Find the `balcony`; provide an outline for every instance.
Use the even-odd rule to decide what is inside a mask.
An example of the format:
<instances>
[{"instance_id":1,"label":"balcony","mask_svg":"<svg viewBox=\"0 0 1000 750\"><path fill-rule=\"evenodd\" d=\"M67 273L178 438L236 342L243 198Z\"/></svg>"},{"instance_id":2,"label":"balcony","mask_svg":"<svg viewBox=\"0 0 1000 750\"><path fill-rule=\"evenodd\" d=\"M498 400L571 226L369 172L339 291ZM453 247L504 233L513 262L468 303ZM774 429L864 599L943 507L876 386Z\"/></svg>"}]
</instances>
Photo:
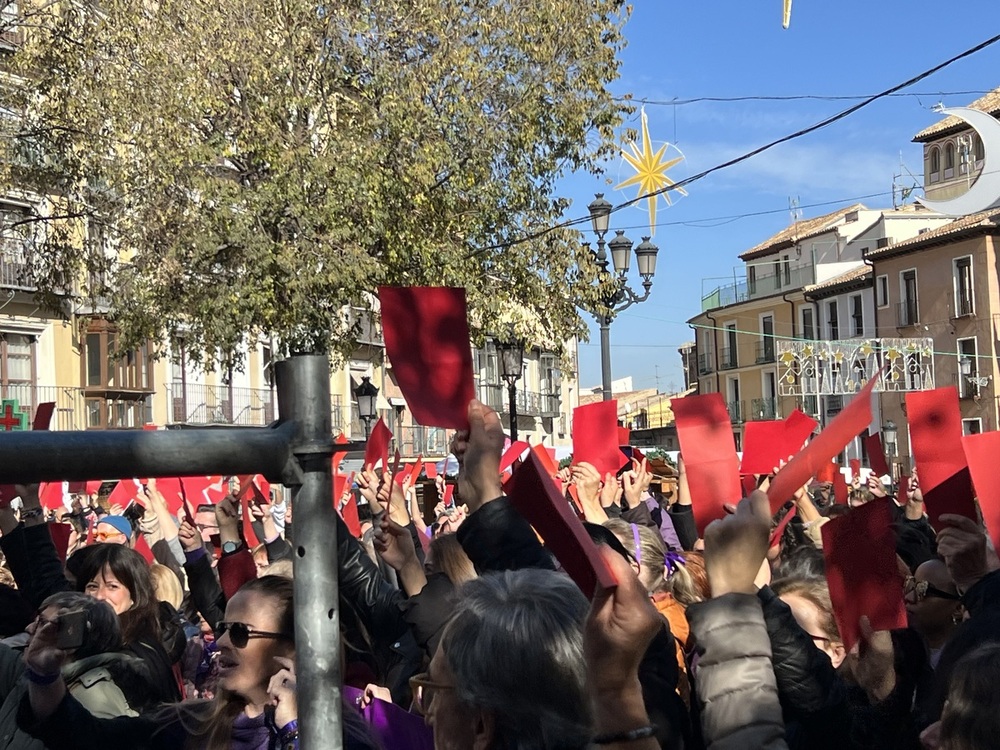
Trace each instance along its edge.
<instances>
[{"instance_id":1,"label":"balcony","mask_svg":"<svg viewBox=\"0 0 1000 750\"><path fill-rule=\"evenodd\" d=\"M351 307L348 312L347 322L349 334L354 336L356 343L360 346L366 346L385 347L381 329L375 322L370 311L360 308Z\"/></svg>"},{"instance_id":2,"label":"balcony","mask_svg":"<svg viewBox=\"0 0 1000 750\"><path fill-rule=\"evenodd\" d=\"M779 418L778 413L777 400L774 398L763 398L759 399L753 399L751 403L751 411L748 416L749 420L754 421L774 420Z\"/></svg>"},{"instance_id":3,"label":"balcony","mask_svg":"<svg viewBox=\"0 0 1000 750\"><path fill-rule=\"evenodd\" d=\"M393 450L398 449L402 457L411 458L420 455L427 456L448 455L449 447L447 429L418 426L402 426L395 429ZM359 434L363 436L363 431Z\"/></svg>"},{"instance_id":4,"label":"balcony","mask_svg":"<svg viewBox=\"0 0 1000 750\"><path fill-rule=\"evenodd\" d=\"M265 426L275 420L275 401L272 390L225 386L212 386L174 382L167 386L171 399L171 422L176 423L199 424L224 424L248 426Z\"/></svg>"},{"instance_id":5,"label":"balcony","mask_svg":"<svg viewBox=\"0 0 1000 750\"><path fill-rule=\"evenodd\" d=\"M712 358L712 354L698 354L698 371L699 375L709 375L714 371Z\"/></svg>"},{"instance_id":6,"label":"balcony","mask_svg":"<svg viewBox=\"0 0 1000 750\"><path fill-rule=\"evenodd\" d=\"M757 342L755 346L756 356L756 364L763 364L775 362L775 343L773 338L765 338L764 340Z\"/></svg>"},{"instance_id":7,"label":"balcony","mask_svg":"<svg viewBox=\"0 0 1000 750\"><path fill-rule=\"evenodd\" d=\"M905 301L896 304L897 322L897 328L916 326L919 322L919 311L918 300L915 298L903 300Z\"/></svg>"},{"instance_id":8,"label":"balcony","mask_svg":"<svg viewBox=\"0 0 1000 750\"><path fill-rule=\"evenodd\" d=\"M745 401L732 401L727 403L727 407L732 424L741 424L746 421L745 416Z\"/></svg>"},{"instance_id":9,"label":"balcony","mask_svg":"<svg viewBox=\"0 0 1000 750\"><path fill-rule=\"evenodd\" d=\"M554 394L545 394L517 389L515 400L517 412L519 416L552 418L561 414L560 397ZM506 385L494 384L480 384L480 399L500 414L505 414L509 412L507 389Z\"/></svg>"},{"instance_id":10,"label":"balcony","mask_svg":"<svg viewBox=\"0 0 1000 750\"><path fill-rule=\"evenodd\" d=\"M21 410L28 412L29 424L34 419L36 409L39 404L52 402L56 404L50 426L51 430L83 430L87 428L85 416L83 392L81 388L55 386L39 386L25 383L0 386L0 398L7 400L16 400Z\"/></svg>"},{"instance_id":11,"label":"balcony","mask_svg":"<svg viewBox=\"0 0 1000 750\"><path fill-rule=\"evenodd\" d=\"M34 291L35 288L31 281L31 267L28 261L31 251L31 243L26 239L14 237L0 237L0 288L28 291Z\"/></svg>"},{"instance_id":12,"label":"balcony","mask_svg":"<svg viewBox=\"0 0 1000 750\"><path fill-rule=\"evenodd\" d=\"M702 312L755 299L767 297L815 283L815 268L811 265L786 269L777 274L759 275L729 284L718 286L708 293L704 292L705 282L716 282L720 279L703 279Z\"/></svg>"},{"instance_id":13,"label":"balcony","mask_svg":"<svg viewBox=\"0 0 1000 750\"><path fill-rule=\"evenodd\" d=\"M734 369L738 366L737 359L737 351L736 347L725 347L721 349L720 355L720 369L725 370Z\"/></svg>"},{"instance_id":14,"label":"balcony","mask_svg":"<svg viewBox=\"0 0 1000 750\"><path fill-rule=\"evenodd\" d=\"M955 298L954 318L970 317L975 315L975 307L972 298L963 296Z\"/></svg>"}]
</instances>

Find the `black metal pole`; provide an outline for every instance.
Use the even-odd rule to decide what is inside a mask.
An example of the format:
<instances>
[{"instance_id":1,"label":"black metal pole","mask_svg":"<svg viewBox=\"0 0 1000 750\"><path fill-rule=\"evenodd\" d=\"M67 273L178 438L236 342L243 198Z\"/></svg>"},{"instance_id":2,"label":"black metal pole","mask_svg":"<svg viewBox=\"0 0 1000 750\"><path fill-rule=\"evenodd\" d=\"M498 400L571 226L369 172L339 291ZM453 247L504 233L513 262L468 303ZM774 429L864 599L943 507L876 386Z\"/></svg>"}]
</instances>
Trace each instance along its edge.
<instances>
[{"instance_id":1,"label":"black metal pole","mask_svg":"<svg viewBox=\"0 0 1000 750\"><path fill-rule=\"evenodd\" d=\"M516 404L516 382L512 380L508 384L508 393L510 424L510 437L512 441L518 441L518 418Z\"/></svg>"},{"instance_id":2,"label":"black metal pole","mask_svg":"<svg viewBox=\"0 0 1000 750\"><path fill-rule=\"evenodd\" d=\"M331 457L333 453L329 361L326 355L296 355L277 364L276 373L279 394L285 393L282 403L290 404L290 417L295 428L291 441L291 451L299 469L297 481L292 482L295 517L294 564L297 704L303 750L340 750L343 746L341 704L341 679L338 587L337 526L332 494Z\"/></svg>"},{"instance_id":3,"label":"black metal pole","mask_svg":"<svg viewBox=\"0 0 1000 750\"><path fill-rule=\"evenodd\" d=\"M612 399L612 377L610 343L610 318L606 315L602 315L599 321L600 325L601 358L602 364L602 400L607 401Z\"/></svg>"},{"instance_id":4,"label":"black metal pole","mask_svg":"<svg viewBox=\"0 0 1000 750\"><path fill-rule=\"evenodd\" d=\"M289 423L274 427L143 431L139 430L105 431L33 431L0 433L0 483L31 483L47 481L110 479L129 477L174 477L179 476L263 474L269 481L280 482L291 454L288 445L293 428Z\"/></svg>"}]
</instances>

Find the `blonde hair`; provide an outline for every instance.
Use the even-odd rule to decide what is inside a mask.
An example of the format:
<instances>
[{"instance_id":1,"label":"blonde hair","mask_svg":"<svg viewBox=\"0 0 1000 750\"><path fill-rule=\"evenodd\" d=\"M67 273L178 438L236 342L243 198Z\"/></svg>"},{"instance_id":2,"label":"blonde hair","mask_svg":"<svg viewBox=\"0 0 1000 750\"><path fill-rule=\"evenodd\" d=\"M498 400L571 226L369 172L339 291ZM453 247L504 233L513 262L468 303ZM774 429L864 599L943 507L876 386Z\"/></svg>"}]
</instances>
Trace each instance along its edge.
<instances>
[{"instance_id":1,"label":"blonde hair","mask_svg":"<svg viewBox=\"0 0 1000 750\"><path fill-rule=\"evenodd\" d=\"M293 578L293 560L286 558L271 563L261 571L261 575L273 575L291 579Z\"/></svg>"},{"instance_id":2,"label":"blonde hair","mask_svg":"<svg viewBox=\"0 0 1000 750\"><path fill-rule=\"evenodd\" d=\"M456 587L477 578L476 569L459 542L456 535L452 534L443 534L432 539L429 546L430 555L434 571L444 573Z\"/></svg>"},{"instance_id":3,"label":"blonde hair","mask_svg":"<svg viewBox=\"0 0 1000 750\"><path fill-rule=\"evenodd\" d=\"M665 560L666 548L661 538L648 527L631 524L619 519L610 519L603 524L620 540L625 548L636 560L640 567L639 579L649 594L667 590L668 586L665 577ZM636 545L635 534L638 534L638 549Z\"/></svg>"},{"instance_id":4,"label":"blonde hair","mask_svg":"<svg viewBox=\"0 0 1000 750\"><path fill-rule=\"evenodd\" d=\"M796 578L789 577L773 582L771 588L777 596L790 595L797 596L813 605L819 612L819 625L824 634L833 642L842 643L840 632L833 614L833 609L828 586L824 579Z\"/></svg>"},{"instance_id":5,"label":"blonde hair","mask_svg":"<svg viewBox=\"0 0 1000 750\"><path fill-rule=\"evenodd\" d=\"M170 568L158 563L150 564L150 570L155 596L158 601L169 603L174 609L179 610L182 604L184 593L176 574Z\"/></svg>"}]
</instances>

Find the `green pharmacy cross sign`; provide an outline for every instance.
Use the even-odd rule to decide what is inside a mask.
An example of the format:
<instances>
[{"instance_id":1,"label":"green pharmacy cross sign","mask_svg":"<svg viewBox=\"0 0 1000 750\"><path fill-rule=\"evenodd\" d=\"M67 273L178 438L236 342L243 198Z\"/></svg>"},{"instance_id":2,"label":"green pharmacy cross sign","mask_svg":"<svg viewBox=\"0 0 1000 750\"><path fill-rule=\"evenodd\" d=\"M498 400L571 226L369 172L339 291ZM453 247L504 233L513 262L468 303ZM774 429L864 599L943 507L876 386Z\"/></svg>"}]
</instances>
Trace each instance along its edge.
<instances>
[{"instance_id":1,"label":"green pharmacy cross sign","mask_svg":"<svg viewBox=\"0 0 1000 750\"><path fill-rule=\"evenodd\" d=\"M29 429L29 415L27 411L21 410L18 400L14 399L4 399L0 404L0 431L24 431Z\"/></svg>"}]
</instances>

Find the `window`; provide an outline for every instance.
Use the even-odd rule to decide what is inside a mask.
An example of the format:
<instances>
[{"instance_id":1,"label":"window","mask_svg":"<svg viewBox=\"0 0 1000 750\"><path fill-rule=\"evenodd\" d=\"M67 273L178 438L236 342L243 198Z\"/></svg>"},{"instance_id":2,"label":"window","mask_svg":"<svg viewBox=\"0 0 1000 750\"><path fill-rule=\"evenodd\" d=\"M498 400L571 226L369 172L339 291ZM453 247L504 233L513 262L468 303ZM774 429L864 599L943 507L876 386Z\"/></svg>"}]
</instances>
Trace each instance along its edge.
<instances>
[{"instance_id":1,"label":"window","mask_svg":"<svg viewBox=\"0 0 1000 750\"><path fill-rule=\"evenodd\" d=\"M939 180L941 168L940 159L940 152L939 148L935 146L930 150L929 165L929 172L930 182L935 182Z\"/></svg>"},{"instance_id":2,"label":"window","mask_svg":"<svg viewBox=\"0 0 1000 750\"><path fill-rule=\"evenodd\" d=\"M975 377L979 376L978 343L975 337L961 338L957 340L958 389L960 398L972 398L979 394L975 384L970 384L967 378L962 373L963 360L970 360L970 376Z\"/></svg>"},{"instance_id":3,"label":"window","mask_svg":"<svg viewBox=\"0 0 1000 750\"><path fill-rule=\"evenodd\" d=\"M840 336L838 316L838 305L836 300L828 301L828 339L834 341L839 340Z\"/></svg>"},{"instance_id":4,"label":"window","mask_svg":"<svg viewBox=\"0 0 1000 750\"><path fill-rule=\"evenodd\" d=\"M975 162L981 162L985 156L985 151L983 142L980 136L976 134L973 141L973 153Z\"/></svg>"},{"instance_id":5,"label":"window","mask_svg":"<svg viewBox=\"0 0 1000 750\"><path fill-rule=\"evenodd\" d=\"M735 323L727 323L725 327L726 329L726 345L722 351L722 360L721 365L725 368L734 368L738 366L737 351L737 332Z\"/></svg>"},{"instance_id":6,"label":"window","mask_svg":"<svg viewBox=\"0 0 1000 750\"><path fill-rule=\"evenodd\" d=\"M862 295L853 295L850 299L851 307L852 329L852 335L855 337L864 336L863 300Z\"/></svg>"},{"instance_id":7,"label":"window","mask_svg":"<svg viewBox=\"0 0 1000 750\"><path fill-rule=\"evenodd\" d=\"M814 316L814 310L810 307L803 307L801 310L802 332L802 338L808 340L816 340L816 334Z\"/></svg>"},{"instance_id":8,"label":"window","mask_svg":"<svg viewBox=\"0 0 1000 750\"><path fill-rule=\"evenodd\" d=\"M782 262L784 275L784 285L790 285L791 283L790 263L788 255L785 255Z\"/></svg>"},{"instance_id":9,"label":"window","mask_svg":"<svg viewBox=\"0 0 1000 750\"><path fill-rule=\"evenodd\" d=\"M153 382L150 347L147 343L135 350L119 351L117 330L106 319L93 319L81 340L82 375L85 388L85 402L88 426L98 428L137 427L151 420Z\"/></svg>"},{"instance_id":10,"label":"window","mask_svg":"<svg viewBox=\"0 0 1000 750\"><path fill-rule=\"evenodd\" d=\"M262 349L262 355L263 377L264 381L268 387L273 386L273 358L272 351L270 346L264 346Z\"/></svg>"},{"instance_id":11,"label":"window","mask_svg":"<svg viewBox=\"0 0 1000 750\"><path fill-rule=\"evenodd\" d=\"M876 298L876 307L883 308L889 305L888 294L888 275L881 275L876 278L875 290Z\"/></svg>"},{"instance_id":12,"label":"window","mask_svg":"<svg viewBox=\"0 0 1000 750\"><path fill-rule=\"evenodd\" d=\"M944 174L945 180L954 176L955 158L955 148L954 143L949 142L945 147L944 162Z\"/></svg>"},{"instance_id":13,"label":"window","mask_svg":"<svg viewBox=\"0 0 1000 750\"><path fill-rule=\"evenodd\" d=\"M898 326L903 327L916 325L919 320L919 310L917 292L917 277L915 268L900 272L900 286L901 300L898 310Z\"/></svg>"},{"instance_id":14,"label":"window","mask_svg":"<svg viewBox=\"0 0 1000 750\"><path fill-rule=\"evenodd\" d=\"M539 358L540 382L540 390L543 395L554 394L558 394L561 384L561 374L558 367L558 362L554 354L541 354Z\"/></svg>"},{"instance_id":15,"label":"window","mask_svg":"<svg viewBox=\"0 0 1000 750\"><path fill-rule=\"evenodd\" d=\"M740 399L740 383L738 377L733 377L728 379L727 384L728 408L732 422L738 422L743 421L742 409Z\"/></svg>"},{"instance_id":16,"label":"window","mask_svg":"<svg viewBox=\"0 0 1000 750\"><path fill-rule=\"evenodd\" d=\"M774 323L773 316L769 314L761 316L760 322L761 328L761 339L758 350L757 363L773 362L775 358L774 341Z\"/></svg>"},{"instance_id":17,"label":"window","mask_svg":"<svg viewBox=\"0 0 1000 750\"><path fill-rule=\"evenodd\" d=\"M36 379L35 336L10 332L0 332L0 397L17 400L22 408L36 405L37 400L35 391Z\"/></svg>"},{"instance_id":18,"label":"window","mask_svg":"<svg viewBox=\"0 0 1000 750\"><path fill-rule=\"evenodd\" d=\"M963 435L974 435L982 433L982 419L980 418L962 419L962 427Z\"/></svg>"},{"instance_id":19,"label":"window","mask_svg":"<svg viewBox=\"0 0 1000 750\"><path fill-rule=\"evenodd\" d=\"M756 294L756 267L751 264L748 268L748 291L750 295Z\"/></svg>"},{"instance_id":20,"label":"window","mask_svg":"<svg viewBox=\"0 0 1000 750\"><path fill-rule=\"evenodd\" d=\"M971 255L966 257L956 258L953 262L953 275L955 307L954 311L955 317L969 316L974 314L974 305L972 263Z\"/></svg>"},{"instance_id":21,"label":"window","mask_svg":"<svg viewBox=\"0 0 1000 750\"><path fill-rule=\"evenodd\" d=\"M19 15L18 4L16 0L0 0L0 44L10 46L19 44L21 40L20 31L18 23L19 19Z\"/></svg>"},{"instance_id":22,"label":"window","mask_svg":"<svg viewBox=\"0 0 1000 750\"><path fill-rule=\"evenodd\" d=\"M773 265L774 266L775 288L781 289L782 284L782 270L780 261L776 260Z\"/></svg>"}]
</instances>

